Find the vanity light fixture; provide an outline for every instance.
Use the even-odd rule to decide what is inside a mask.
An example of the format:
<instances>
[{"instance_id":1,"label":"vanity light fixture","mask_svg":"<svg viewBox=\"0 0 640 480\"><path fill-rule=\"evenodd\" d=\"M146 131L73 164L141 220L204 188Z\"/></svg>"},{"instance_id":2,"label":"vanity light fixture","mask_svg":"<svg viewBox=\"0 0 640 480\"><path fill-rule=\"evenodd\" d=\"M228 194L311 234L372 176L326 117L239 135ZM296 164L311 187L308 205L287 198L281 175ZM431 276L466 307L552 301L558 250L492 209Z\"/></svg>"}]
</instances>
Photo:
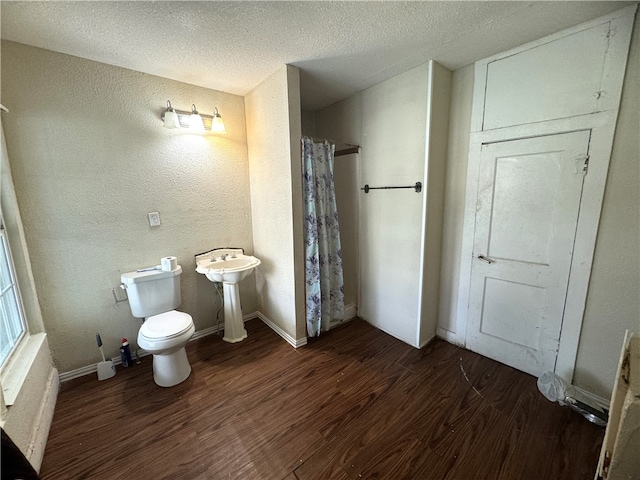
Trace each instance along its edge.
<instances>
[{"instance_id":1,"label":"vanity light fixture","mask_svg":"<svg viewBox=\"0 0 640 480\"><path fill-rule=\"evenodd\" d=\"M221 116L218 111L217 107L214 108L214 114L210 115L202 114L197 111L195 104L192 104L191 112L187 111L177 110L172 107L170 101L167 101L167 108L161 115L165 128L180 128L187 129L192 132L205 132L209 131L213 133L221 134L225 134L226 130Z\"/></svg>"}]
</instances>

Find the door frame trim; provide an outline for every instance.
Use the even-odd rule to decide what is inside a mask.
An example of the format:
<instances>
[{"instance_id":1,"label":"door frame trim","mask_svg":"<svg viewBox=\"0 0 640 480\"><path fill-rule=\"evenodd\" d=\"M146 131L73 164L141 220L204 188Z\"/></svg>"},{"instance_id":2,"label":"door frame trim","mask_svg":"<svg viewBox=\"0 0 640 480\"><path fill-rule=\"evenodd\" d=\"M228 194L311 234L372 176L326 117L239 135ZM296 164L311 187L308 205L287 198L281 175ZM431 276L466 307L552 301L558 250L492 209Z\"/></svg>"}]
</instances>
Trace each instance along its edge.
<instances>
[{"instance_id":1,"label":"door frame trim","mask_svg":"<svg viewBox=\"0 0 640 480\"><path fill-rule=\"evenodd\" d=\"M456 343L464 345L466 341L466 331L475 227L477 188L481 148L484 144L587 130L591 130L589 170L585 178L570 274L555 372L570 383L573 378L594 253L615 127L617 112L601 112L593 114L490 131L471 133L462 244L462 255L456 326Z\"/></svg>"},{"instance_id":2,"label":"door frame trim","mask_svg":"<svg viewBox=\"0 0 640 480\"><path fill-rule=\"evenodd\" d=\"M573 255L562 324L555 372L569 382L573 380L597 236L601 211L623 84L632 29L637 5L633 5L603 17L520 47L480 61L476 62L471 124L460 268L455 323L455 333L447 332L447 339L459 345L465 345L475 227L477 188L481 149L483 144L573 132L581 130L591 130L589 171L586 176L581 201ZM484 131L477 131L482 128L488 63L509 56L606 22L614 23L618 33L612 38L606 61L614 75L604 76L602 86L608 93L608 101L599 112L583 115Z\"/></svg>"},{"instance_id":3,"label":"door frame trim","mask_svg":"<svg viewBox=\"0 0 640 480\"><path fill-rule=\"evenodd\" d=\"M471 120L471 132L479 132L483 130L484 114L484 108L488 67L490 63L515 55L595 27L611 22L612 29L617 33L612 36L605 57L605 66L617 74L612 76L605 76L602 80L602 89L608 93L603 96L599 105L599 111L609 111L618 110L632 31L636 12L638 5L634 4L606 15L520 46L484 59L475 62L475 77L473 93L473 104ZM497 131L501 129L485 130L486 131Z\"/></svg>"},{"instance_id":4,"label":"door frame trim","mask_svg":"<svg viewBox=\"0 0 640 480\"><path fill-rule=\"evenodd\" d=\"M481 148L485 144L582 131L591 131L589 150L590 159L588 172L585 177L580 207L573 255L571 264L555 372L569 381L572 380L585 307L601 210L615 124L611 122L611 115L606 112L528 126L513 127L490 132L479 132L471 135L471 139L463 234L461 272L460 276L458 314L456 321L456 341L465 344L473 252L473 241L475 233L477 186Z\"/></svg>"},{"instance_id":5,"label":"door frame trim","mask_svg":"<svg viewBox=\"0 0 640 480\"><path fill-rule=\"evenodd\" d=\"M537 267L528 266L519 272L525 276L516 278L505 276L505 271L500 272L500 266L490 267L488 271L477 264L478 252L491 256L489 240L492 236L490 232L484 232L480 234L482 247L478 247L477 238L478 228L482 228L482 224L491 225L494 220L482 221L478 225L478 213L490 213L493 209L493 203L490 192L485 201L483 208L479 208L474 204L473 217L474 221L473 234L470 238L471 242L472 254L469 258L469 304L473 303L476 307L473 311L469 308L467 312L465 335L465 347L488 356L497 355L494 359L501 358L499 353L490 353L493 349L477 349L483 346L487 347L492 342L491 338L486 338L487 343L479 338L486 332L482 331L482 306L478 304L486 305L487 300L484 296L486 284L481 288L476 281L480 280L480 286L490 278L524 284L530 287L547 288L554 292L553 296L562 294L551 285L556 283L549 278L555 278L553 273L566 277L566 283L555 284L559 286L564 285L565 289L562 299L562 303L553 303L557 307L553 311L559 313L560 317L558 322L557 317L543 321L541 316L541 328L549 328L546 334L540 336L536 361L532 361L527 354L516 359L507 354L502 357L511 359L509 365L525 372L533 374L540 368L545 370L554 369L558 357L557 353L551 357L551 348L555 348L551 341L556 338L546 336L553 330L558 329L558 345L562 331L564 315L569 300L567 292L572 273L575 268L575 255L571 256L568 263L564 259L562 266L555 262L542 268L548 268L542 276L546 278L542 283L549 282L546 287L541 284L537 284L533 277L529 277ZM561 153L563 162L557 175L567 175L572 178L560 177L572 183L571 196L565 197L567 201L572 203L572 208L567 211L574 222L572 230L565 233L571 237L564 237L572 244L563 243L564 247L575 250L580 222L579 212L583 207L582 200L584 196L586 177L581 173L574 172L575 165L572 160L580 158L574 155L578 152L582 155L591 153L590 145L592 133L591 129L586 128L568 132L539 135L506 141L483 142L477 146L483 151L477 151L478 156L483 158L478 160L478 165L484 165L482 172L478 170L484 177L483 187L485 196L488 183L488 172L492 173L492 187L489 191L495 193L498 160L506 155L509 159L513 153L522 162L530 162L531 160L521 160L527 158L534 152L539 155L549 152ZM512 258L503 258L501 263L510 264L515 268ZM505 144L511 144L514 150L498 150ZM478 277L474 275L475 267L485 272ZM473 328L469 328L470 319L476 315ZM488 334L489 337L496 337L496 334ZM538 151L542 141L544 147ZM487 150L495 146L496 150ZM472 290L477 293L472 297ZM528 283L525 278L529 279L532 283ZM519 345L525 349L531 348ZM480 331L475 330L480 326ZM482 195L482 191L476 193ZM525 271L531 272L525 275ZM511 348L505 345L505 349ZM473 336L477 337L474 342ZM536 261L544 263L543 260ZM547 274L552 276L547 278Z\"/></svg>"},{"instance_id":6,"label":"door frame trim","mask_svg":"<svg viewBox=\"0 0 640 480\"><path fill-rule=\"evenodd\" d=\"M556 361L555 373L572 382L586 301L604 193L615 124L608 112L595 114L530 125L512 127L490 132L479 132L471 135L464 222L458 315L456 322L456 341L466 344L466 335L473 254L473 240L475 235L476 203L481 150L483 145L493 143L582 131L592 131L589 146L589 170L584 180L574 247L565 302L565 308L560 335L560 344Z\"/></svg>"}]
</instances>

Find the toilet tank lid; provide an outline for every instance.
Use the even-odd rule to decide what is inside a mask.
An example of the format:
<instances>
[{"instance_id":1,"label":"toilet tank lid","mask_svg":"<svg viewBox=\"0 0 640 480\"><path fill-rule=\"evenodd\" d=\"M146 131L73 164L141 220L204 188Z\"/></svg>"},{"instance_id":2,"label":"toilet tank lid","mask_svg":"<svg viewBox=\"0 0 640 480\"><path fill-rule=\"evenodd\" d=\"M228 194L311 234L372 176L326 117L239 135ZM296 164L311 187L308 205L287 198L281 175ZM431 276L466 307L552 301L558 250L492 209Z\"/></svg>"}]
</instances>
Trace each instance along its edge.
<instances>
[{"instance_id":1,"label":"toilet tank lid","mask_svg":"<svg viewBox=\"0 0 640 480\"><path fill-rule=\"evenodd\" d=\"M176 269L171 271L162 271L159 266L154 270L138 271L123 273L121 276L121 282L125 284L131 284L154 280L153 281L180 275L182 271L181 266L178 265Z\"/></svg>"}]
</instances>

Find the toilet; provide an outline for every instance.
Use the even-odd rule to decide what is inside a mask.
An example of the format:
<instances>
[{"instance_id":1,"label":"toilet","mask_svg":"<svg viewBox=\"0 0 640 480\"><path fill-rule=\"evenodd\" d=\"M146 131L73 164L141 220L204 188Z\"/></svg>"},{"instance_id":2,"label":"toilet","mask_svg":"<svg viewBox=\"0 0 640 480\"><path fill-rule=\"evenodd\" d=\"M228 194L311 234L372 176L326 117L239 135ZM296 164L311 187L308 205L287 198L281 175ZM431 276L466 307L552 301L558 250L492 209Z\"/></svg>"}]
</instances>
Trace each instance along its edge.
<instances>
[{"instance_id":1,"label":"toilet","mask_svg":"<svg viewBox=\"0 0 640 480\"><path fill-rule=\"evenodd\" d=\"M189 377L191 369L186 353L185 346L196 330L192 318L189 314L174 310L181 304L180 281L181 267L177 266L174 270L166 271L159 269L143 269L138 271L121 274L121 282L126 290L133 317L145 319L138 333L137 342L140 347L153 355L153 370L155 383L162 387L169 387L179 384Z\"/></svg>"}]
</instances>

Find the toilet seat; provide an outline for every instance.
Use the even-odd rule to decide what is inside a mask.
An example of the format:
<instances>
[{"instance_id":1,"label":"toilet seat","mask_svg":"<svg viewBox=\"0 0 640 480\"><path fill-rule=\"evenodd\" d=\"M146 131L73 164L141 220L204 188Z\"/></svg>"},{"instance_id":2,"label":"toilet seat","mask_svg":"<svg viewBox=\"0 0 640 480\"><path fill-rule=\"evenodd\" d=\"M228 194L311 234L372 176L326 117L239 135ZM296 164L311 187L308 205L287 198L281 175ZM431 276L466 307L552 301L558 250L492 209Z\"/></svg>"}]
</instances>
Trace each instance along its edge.
<instances>
[{"instance_id":1,"label":"toilet seat","mask_svg":"<svg viewBox=\"0 0 640 480\"><path fill-rule=\"evenodd\" d=\"M139 336L151 341L158 340L166 340L180 336L193 327L192 317L186 313L173 310L171 311L148 317L140 328Z\"/></svg>"}]
</instances>

